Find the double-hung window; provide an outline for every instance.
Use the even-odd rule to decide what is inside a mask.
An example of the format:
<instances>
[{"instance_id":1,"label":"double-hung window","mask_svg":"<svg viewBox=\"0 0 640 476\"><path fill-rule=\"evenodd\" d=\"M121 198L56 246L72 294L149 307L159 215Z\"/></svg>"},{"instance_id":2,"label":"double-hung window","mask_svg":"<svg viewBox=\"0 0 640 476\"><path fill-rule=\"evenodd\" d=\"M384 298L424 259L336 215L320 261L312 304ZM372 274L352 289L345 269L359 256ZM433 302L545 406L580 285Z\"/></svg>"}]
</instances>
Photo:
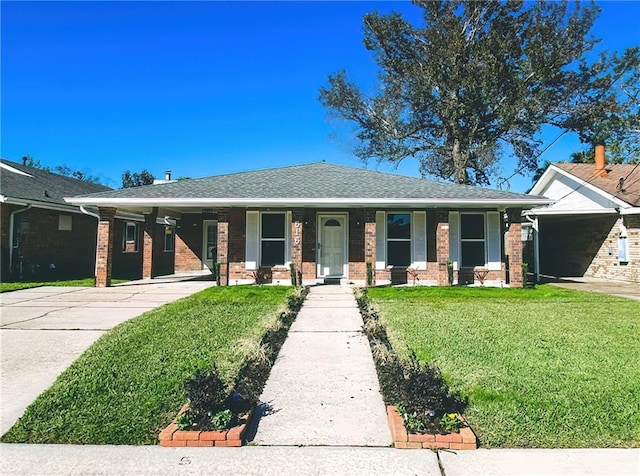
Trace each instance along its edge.
<instances>
[{"instance_id":1,"label":"double-hung window","mask_svg":"<svg viewBox=\"0 0 640 476\"><path fill-rule=\"evenodd\" d=\"M164 229L164 238L163 251L170 252L174 251L175 245L175 228L172 226L166 226Z\"/></svg>"},{"instance_id":2,"label":"double-hung window","mask_svg":"<svg viewBox=\"0 0 640 476\"><path fill-rule=\"evenodd\" d=\"M486 246L485 213L463 213L460 217L460 235L461 257L461 267L484 267L486 264Z\"/></svg>"},{"instance_id":3,"label":"double-hung window","mask_svg":"<svg viewBox=\"0 0 640 476\"><path fill-rule=\"evenodd\" d=\"M387 264L392 266L407 267L411 264L412 260L411 247L411 213L387 213Z\"/></svg>"},{"instance_id":4,"label":"double-hung window","mask_svg":"<svg viewBox=\"0 0 640 476\"><path fill-rule=\"evenodd\" d=\"M261 213L261 219L260 236L261 266L268 267L277 266L281 266L285 264L286 228L286 213Z\"/></svg>"},{"instance_id":5,"label":"double-hung window","mask_svg":"<svg viewBox=\"0 0 640 476\"><path fill-rule=\"evenodd\" d=\"M123 235L123 239L122 248L123 252L138 252L138 239L139 233L138 228L138 224L134 222L126 222L124 225Z\"/></svg>"}]
</instances>

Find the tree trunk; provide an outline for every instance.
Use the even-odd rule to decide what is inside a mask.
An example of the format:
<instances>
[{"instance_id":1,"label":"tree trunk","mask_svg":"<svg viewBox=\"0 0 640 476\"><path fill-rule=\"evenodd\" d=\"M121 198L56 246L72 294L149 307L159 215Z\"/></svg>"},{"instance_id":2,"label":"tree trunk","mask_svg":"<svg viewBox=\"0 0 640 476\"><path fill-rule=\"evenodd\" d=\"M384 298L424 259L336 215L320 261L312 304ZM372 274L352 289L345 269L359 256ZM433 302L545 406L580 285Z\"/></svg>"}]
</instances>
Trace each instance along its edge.
<instances>
[{"instance_id":1,"label":"tree trunk","mask_svg":"<svg viewBox=\"0 0 640 476\"><path fill-rule=\"evenodd\" d=\"M460 146L460 141L456 138L453 143L453 150L452 150L454 170L454 179L455 183L462 184L468 184L469 182L466 166L468 154L462 152Z\"/></svg>"}]
</instances>

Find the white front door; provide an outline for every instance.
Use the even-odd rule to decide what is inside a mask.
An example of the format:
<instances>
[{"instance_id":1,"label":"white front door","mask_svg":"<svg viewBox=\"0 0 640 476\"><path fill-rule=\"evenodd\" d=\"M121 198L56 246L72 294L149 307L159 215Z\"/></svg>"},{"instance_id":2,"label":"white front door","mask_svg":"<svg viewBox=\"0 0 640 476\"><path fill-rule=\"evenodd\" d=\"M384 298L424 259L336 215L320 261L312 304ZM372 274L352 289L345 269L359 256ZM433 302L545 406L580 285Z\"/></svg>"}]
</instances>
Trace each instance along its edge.
<instances>
[{"instance_id":1,"label":"white front door","mask_svg":"<svg viewBox=\"0 0 640 476\"><path fill-rule=\"evenodd\" d=\"M319 255L318 264L318 273L319 277L341 277L345 276L346 259L346 239L347 233L346 226L347 220L345 215L319 215L319 238L318 251Z\"/></svg>"},{"instance_id":2,"label":"white front door","mask_svg":"<svg viewBox=\"0 0 640 476\"><path fill-rule=\"evenodd\" d=\"M217 221L205 220L203 223L203 248L202 269L207 270L213 270L214 264L217 260Z\"/></svg>"}]
</instances>

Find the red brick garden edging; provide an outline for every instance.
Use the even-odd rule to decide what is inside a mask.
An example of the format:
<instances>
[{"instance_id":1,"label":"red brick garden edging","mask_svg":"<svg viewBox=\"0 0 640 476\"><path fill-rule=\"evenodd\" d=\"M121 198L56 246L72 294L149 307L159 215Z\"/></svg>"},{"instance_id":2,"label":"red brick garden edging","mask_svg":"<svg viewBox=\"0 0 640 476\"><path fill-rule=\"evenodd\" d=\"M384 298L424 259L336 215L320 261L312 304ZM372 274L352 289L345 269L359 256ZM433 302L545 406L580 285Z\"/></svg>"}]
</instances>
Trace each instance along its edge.
<instances>
[{"instance_id":1,"label":"red brick garden edging","mask_svg":"<svg viewBox=\"0 0 640 476\"><path fill-rule=\"evenodd\" d=\"M387 406L388 423L391 431L394 445L397 448L422 448L435 449L439 448L457 450L472 450L477 449L477 439L471 428L467 427L461 428L459 433L439 434L416 434L408 433L404 425L403 419L397 411L396 406Z\"/></svg>"},{"instance_id":2,"label":"red brick garden edging","mask_svg":"<svg viewBox=\"0 0 640 476\"><path fill-rule=\"evenodd\" d=\"M242 440L248 423L254 411L250 411L240 419L241 424L230 429L222 431L205 431L179 430L178 426L175 419L163 430L160 432L159 437L160 446L167 447L242 447ZM184 405L178 414L179 415L188 409L188 405Z\"/></svg>"}]
</instances>

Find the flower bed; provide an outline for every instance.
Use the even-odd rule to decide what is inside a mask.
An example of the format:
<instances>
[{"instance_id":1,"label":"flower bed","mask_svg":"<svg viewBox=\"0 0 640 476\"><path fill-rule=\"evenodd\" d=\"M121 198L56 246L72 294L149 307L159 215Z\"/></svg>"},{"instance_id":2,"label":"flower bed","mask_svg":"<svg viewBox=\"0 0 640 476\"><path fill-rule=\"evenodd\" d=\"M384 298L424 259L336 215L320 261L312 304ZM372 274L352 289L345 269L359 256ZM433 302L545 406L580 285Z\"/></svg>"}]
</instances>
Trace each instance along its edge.
<instances>
[{"instance_id":1,"label":"flower bed","mask_svg":"<svg viewBox=\"0 0 640 476\"><path fill-rule=\"evenodd\" d=\"M437 434L418 434L408 433L405 427L402 417L397 411L396 406L387 406L387 414L389 426L391 431L394 445L397 448L415 448L464 450L472 450L477 449L477 439L470 427L462 427L459 433Z\"/></svg>"},{"instance_id":2,"label":"flower bed","mask_svg":"<svg viewBox=\"0 0 640 476\"><path fill-rule=\"evenodd\" d=\"M240 425L221 431L206 431L180 430L177 423L177 417L188 409L188 405L184 405L174 420L163 430L159 433L160 446L167 447L236 447L242 446L243 437L253 412L251 411L240 418Z\"/></svg>"}]
</instances>

